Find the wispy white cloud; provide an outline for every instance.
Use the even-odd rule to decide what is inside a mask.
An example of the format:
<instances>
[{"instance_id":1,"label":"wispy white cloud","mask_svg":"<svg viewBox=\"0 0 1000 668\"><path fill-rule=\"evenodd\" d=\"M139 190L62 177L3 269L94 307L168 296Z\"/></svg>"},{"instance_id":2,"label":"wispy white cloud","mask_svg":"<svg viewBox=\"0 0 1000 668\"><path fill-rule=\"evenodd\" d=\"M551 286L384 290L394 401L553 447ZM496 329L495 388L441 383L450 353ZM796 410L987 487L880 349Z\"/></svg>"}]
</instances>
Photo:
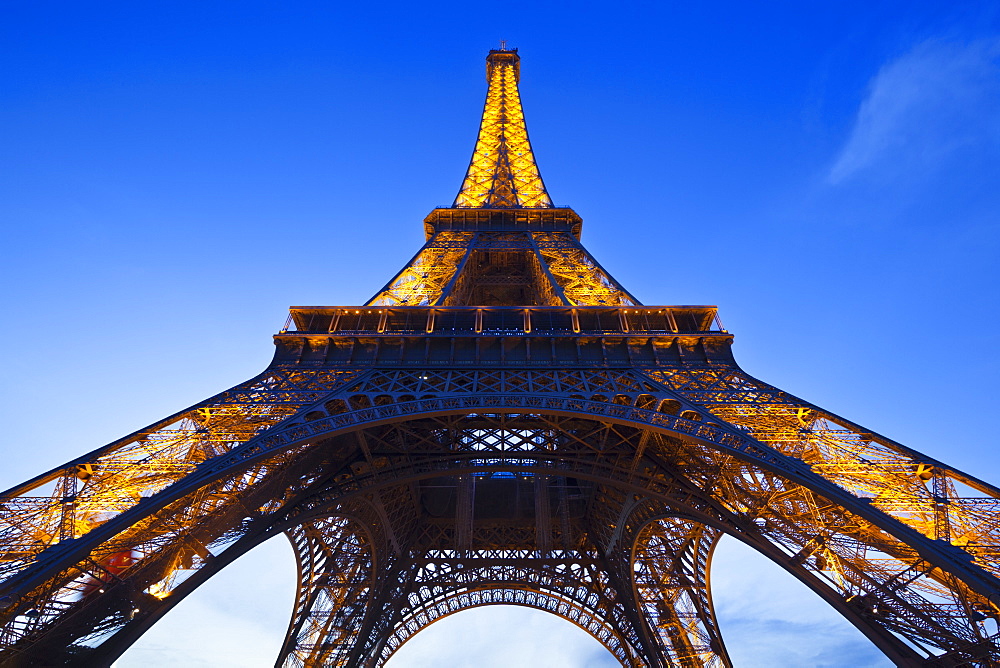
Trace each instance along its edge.
<instances>
[{"instance_id":1,"label":"wispy white cloud","mask_svg":"<svg viewBox=\"0 0 1000 668\"><path fill-rule=\"evenodd\" d=\"M812 666L816 668L833 668L844 666L859 668L889 668L892 664L866 637L820 597L778 566L737 540L726 537L720 542L712 561L712 590L722 635L735 666Z\"/></svg>"},{"instance_id":2,"label":"wispy white cloud","mask_svg":"<svg viewBox=\"0 0 1000 668\"><path fill-rule=\"evenodd\" d=\"M1000 39L985 39L966 43L938 40L925 41L904 55L882 67L870 83L867 96L859 107L852 132L829 172L828 181L833 184L874 172L891 178L902 174L932 171L964 147L986 143L995 147L1000 145Z\"/></svg>"}]
</instances>

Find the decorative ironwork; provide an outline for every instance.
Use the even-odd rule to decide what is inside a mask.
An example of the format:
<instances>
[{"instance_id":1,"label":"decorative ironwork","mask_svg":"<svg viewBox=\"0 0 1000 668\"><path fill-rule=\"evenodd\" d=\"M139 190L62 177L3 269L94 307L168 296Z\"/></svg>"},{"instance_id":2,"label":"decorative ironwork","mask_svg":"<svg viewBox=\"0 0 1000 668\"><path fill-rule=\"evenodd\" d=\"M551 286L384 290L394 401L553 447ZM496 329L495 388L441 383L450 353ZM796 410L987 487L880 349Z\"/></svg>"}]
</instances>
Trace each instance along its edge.
<instances>
[{"instance_id":1,"label":"decorative ironwork","mask_svg":"<svg viewBox=\"0 0 1000 668\"><path fill-rule=\"evenodd\" d=\"M436 209L425 221L429 242L365 307L292 307L269 369L249 381L24 483L0 495L0 665L108 665L180 600L252 547L284 531L298 559L298 591L279 666L379 666L427 623L470 607L506 602L548 610L596 637L625 666L725 667L730 662L711 603L711 552L722 534L741 540L796 576L856 626L899 666L994 666L1000 664L1000 489L752 378L738 367L714 306L640 306L581 246L579 215L551 206L534 164L517 96L517 55L503 49L488 56L490 90L475 156L455 208Z\"/></svg>"}]
</instances>

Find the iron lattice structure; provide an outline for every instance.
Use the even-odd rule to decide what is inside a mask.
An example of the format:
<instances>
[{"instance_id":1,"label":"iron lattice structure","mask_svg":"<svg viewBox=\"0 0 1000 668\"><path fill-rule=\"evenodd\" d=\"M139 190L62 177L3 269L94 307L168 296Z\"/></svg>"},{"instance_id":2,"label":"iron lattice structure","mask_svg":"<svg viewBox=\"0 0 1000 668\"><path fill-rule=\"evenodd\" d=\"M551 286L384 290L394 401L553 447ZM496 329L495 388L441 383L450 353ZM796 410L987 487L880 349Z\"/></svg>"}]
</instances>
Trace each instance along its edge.
<instances>
[{"instance_id":1,"label":"iron lattice structure","mask_svg":"<svg viewBox=\"0 0 1000 668\"><path fill-rule=\"evenodd\" d=\"M1000 495L997 488L755 379L737 366L714 306L641 306L579 244L581 219L571 209L551 205L528 142L518 91L518 55L502 48L487 56L489 90L472 164L453 207L435 209L425 220L427 242L406 267L362 307L294 307L276 342L274 362L259 376L5 492L0 513L0 660L6 666L107 665L189 592L251 548L283 531L296 552L300 584L278 666L380 666L412 635L439 618L471 607L506 602L546 610L583 627L626 666L730 666L713 610L709 575L713 549L722 534L747 543L809 586L900 666L992 666L1000 664L996 623L1000 604Z\"/></svg>"}]
</instances>

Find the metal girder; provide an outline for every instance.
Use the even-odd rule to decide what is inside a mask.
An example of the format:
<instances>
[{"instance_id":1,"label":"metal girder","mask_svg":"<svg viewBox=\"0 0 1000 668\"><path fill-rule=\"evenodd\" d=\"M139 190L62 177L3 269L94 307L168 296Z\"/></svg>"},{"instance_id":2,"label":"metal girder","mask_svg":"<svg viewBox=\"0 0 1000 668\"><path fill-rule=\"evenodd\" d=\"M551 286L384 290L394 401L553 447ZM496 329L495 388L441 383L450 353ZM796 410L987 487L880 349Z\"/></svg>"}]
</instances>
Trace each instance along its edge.
<instances>
[{"instance_id":1,"label":"metal girder","mask_svg":"<svg viewBox=\"0 0 1000 668\"><path fill-rule=\"evenodd\" d=\"M80 537L190 474L203 462L236 447L322 397L330 388L358 375L353 371L272 369L258 377L97 450L0 494L0 577L8 577L36 561L41 553L56 544ZM95 571L109 571L118 567L103 562L109 559L127 562L130 556L110 554L96 560ZM93 583L85 580L78 586L84 590Z\"/></svg>"},{"instance_id":2,"label":"metal girder","mask_svg":"<svg viewBox=\"0 0 1000 668\"><path fill-rule=\"evenodd\" d=\"M413 258L366 306L404 306L486 304L564 306L630 306L639 304L585 249L570 232L547 231L543 232L476 232L438 231ZM508 286L521 286L519 291L511 291Z\"/></svg>"},{"instance_id":3,"label":"metal girder","mask_svg":"<svg viewBox=\"0 0 1000 668\"><path fill-rule=\"evenodd\" d=\"M471 251L472 233L443 231L431 238L417 254L388 284L365 304L371 306L383 306L396 305L417 306L437 303L441 298L446 286L450 284L458 269Z\"/></svg>"},{"instance_id":4,"label":"metal girder","mask_svg":"<svg viewBox=\"0 0 1000 668\"><path fill-rule=\"evenodd\" d=\"M533 240L549 273L556 282L568 303L574 305L636 305L640 303L591 257L581 244L569 234L553 232L534 233Z\"/></svg>"},{"instance_id":5,"label":"metal girder","mask_svg":"<svg viewBox=\"0 0 1000 668\"><path fill-rule=\"evenodd\" d=\"M930 538L961 547L970 557L994 573L1000 572L1000 492L993 486L901 445L750 377L739 369L718 367L696 370L657 371L650 374L684 397L705 407L714 416L739 427L776 450L808 463L813 471Z\"/></svg>"}]
</instances>

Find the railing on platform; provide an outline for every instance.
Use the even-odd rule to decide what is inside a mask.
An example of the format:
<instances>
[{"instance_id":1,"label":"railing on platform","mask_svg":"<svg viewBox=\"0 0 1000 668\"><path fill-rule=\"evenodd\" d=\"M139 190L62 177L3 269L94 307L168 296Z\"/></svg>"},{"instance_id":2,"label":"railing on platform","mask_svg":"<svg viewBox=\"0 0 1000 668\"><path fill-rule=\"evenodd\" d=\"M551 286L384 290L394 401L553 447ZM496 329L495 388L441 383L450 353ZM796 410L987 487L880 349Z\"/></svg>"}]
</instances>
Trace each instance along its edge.
<instances>
[{"instance_id":1,"label":"railing on platform","mask_svg":"<svg viewBox=\"0 0 1000 668\"><path fill-rule=\"evenodd\" d=\"M459 335L568 335L575 334L601 336L725 333L715 306L580 307L408 307L392 306L388 307L292 307L282 333L308 333L312 334L388 336Z\"/></svg>"}]
</instances>

